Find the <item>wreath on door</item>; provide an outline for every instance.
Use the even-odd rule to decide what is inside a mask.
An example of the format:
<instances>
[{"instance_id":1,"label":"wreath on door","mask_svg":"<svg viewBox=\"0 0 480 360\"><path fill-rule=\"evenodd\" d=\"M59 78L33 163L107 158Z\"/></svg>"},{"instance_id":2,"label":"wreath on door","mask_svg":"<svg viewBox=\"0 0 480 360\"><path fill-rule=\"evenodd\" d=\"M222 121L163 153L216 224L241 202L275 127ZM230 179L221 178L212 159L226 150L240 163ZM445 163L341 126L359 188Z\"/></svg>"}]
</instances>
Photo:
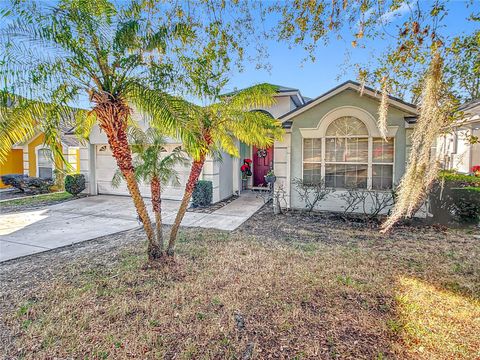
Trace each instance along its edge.
<instances>
[{"instance_id":1,"label":"wreath on door","mask_svg":"<svg viewBox=\"0 0 480 360\"><path fill-rule=\"evenodd\" d=\"M261 158L263 158L267 157L267 153L268 154L266 149L258 149L257 152L257 156Z\"/></svg>"}]
</instances>

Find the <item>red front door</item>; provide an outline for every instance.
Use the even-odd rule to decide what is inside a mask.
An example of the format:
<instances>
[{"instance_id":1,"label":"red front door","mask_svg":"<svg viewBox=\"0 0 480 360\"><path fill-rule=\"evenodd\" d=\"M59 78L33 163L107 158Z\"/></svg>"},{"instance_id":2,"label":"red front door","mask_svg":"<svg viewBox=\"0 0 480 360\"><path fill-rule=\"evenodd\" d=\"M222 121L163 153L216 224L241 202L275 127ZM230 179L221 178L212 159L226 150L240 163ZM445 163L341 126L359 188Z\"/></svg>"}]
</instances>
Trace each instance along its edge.
<instances>
[{"instance_id":1,"label":"red front door","mask_svg":"<svg viewBox=\"0 0 480 360\"><path fill-rule=\"evenodd\" d=\"M270 169L273 169L273 147L271 147L262 151L256 147L253 147L253 186L267 186L264 176L268 173Z\"/></svg>"}]
</instances>

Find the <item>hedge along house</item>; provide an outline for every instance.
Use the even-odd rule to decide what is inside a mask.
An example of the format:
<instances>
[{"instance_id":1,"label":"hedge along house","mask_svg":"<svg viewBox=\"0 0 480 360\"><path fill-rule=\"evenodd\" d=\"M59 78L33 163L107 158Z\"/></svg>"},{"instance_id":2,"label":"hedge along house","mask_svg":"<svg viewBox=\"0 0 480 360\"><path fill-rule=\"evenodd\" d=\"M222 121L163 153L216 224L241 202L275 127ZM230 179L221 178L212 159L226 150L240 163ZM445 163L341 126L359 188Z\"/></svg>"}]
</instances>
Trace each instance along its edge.
<instances>
[{"instance_id":1,"label":"hedge along house","mask_svg":"<svg viewBox=\"0 0 480 360\"><path fill-rule=\"evenodd\" d=\"M79 141L71 133L71 128L66 125L62 125L60 130L60 142L63 155L69 165L64 165L60 158L54 159L52 152L48 146L44 142L45 138L43 133L39 132L29 140L22 143L15 144L8 155L6 162L0 165L0 175L13 174L24 174L32 177L49 178L54 178L55 174L55 169L63 169L74 173L80 171L80 148ZM0 181L0 188L6 187Z\"/></svg>"}]
</instances>

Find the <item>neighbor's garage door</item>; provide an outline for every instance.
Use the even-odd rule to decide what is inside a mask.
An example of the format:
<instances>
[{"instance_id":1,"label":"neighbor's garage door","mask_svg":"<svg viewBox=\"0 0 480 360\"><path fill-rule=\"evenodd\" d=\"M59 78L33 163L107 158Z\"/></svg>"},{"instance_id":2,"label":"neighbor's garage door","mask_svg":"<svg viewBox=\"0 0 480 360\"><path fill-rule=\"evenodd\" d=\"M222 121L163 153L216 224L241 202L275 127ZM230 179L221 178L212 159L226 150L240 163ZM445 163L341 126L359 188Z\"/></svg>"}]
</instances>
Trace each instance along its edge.
<instances>
[{"instance_id":1,"label":"neighbor's garage door","mask_svg":"<svg viewBox=\"0 0 480 360\"><path fill-rule=\"evenodd\" d=\"M110 149L108 145L96 145L96 173L97 189L99 194L122 195L128 195L128 188L123 180L118 188L114 188L112 185L112 179L117 169L116 161L113 157ZM179 175L179 184L169 184L165 186L162 192L162 198L180 200L183 194L184 188L190 169L188 165L186 166L178 166L177 171ZM150 189L148 184L139 183L140 189L143 196L150 197ZM172 144L166 146L166 151L172 151L177 145Z\"/></svg>"}]
</instances>

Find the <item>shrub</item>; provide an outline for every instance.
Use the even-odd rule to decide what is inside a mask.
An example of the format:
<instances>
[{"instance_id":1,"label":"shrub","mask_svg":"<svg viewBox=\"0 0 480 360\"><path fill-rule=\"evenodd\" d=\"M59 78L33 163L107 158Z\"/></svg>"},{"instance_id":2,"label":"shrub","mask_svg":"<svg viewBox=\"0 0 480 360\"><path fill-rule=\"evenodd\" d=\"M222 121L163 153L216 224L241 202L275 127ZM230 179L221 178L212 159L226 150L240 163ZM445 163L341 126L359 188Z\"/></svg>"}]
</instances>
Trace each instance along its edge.
<instances>
[{"instance_id":1,"label":"shrub","mask_svg":"<svg viewBox=\"0 0 480 360\"><path fill-rule=\"evenodd\" d=\"M2 182L6 185L10 185L27 194L39 194L51 192L51 188L54 184L53 179L44 179L35 177L31 177L24 175L1 175Z\"/></svg>"},{"instance_id":2,"label":"shrub","mask_svg":"<svg viewBox=\"0 0 480 360\"><path fill-rule=\"evenodd\" d=\"M471 175L461 174L451 171L442 171L440 174L440 181L445 180L444 181L452 184L457 187L474 186L480 186L480 177L473 176Z\"/></svg>"},{"instance_id":3,"label":"shrub","mask_svg":"<svg viewBox=\"0 0 480 360\"><path fill-rule=\"evenodd\" d=\"M199 180L196 184L192 196L192 207L202 207L210 205L212 201L213 188L213 184L211 181Z\"/></svg>"},{"instance_id":4,"label":"shrub","mask_svg":"<svg viewBox=\"0 0 480 360\"><path fill-rule=\"evenodd\" d=\"M343 215L345 215L357 212L362 213L364 220L369 221L376 219L381 213L390 208L395 204L396 194L394 190L388 192L384 191L370 190L365 189L349 188L339 196L345 203Z\"/></svg>"},{"instance_id":5,"label":"shrub","mask_svg":"<svg viewBox=\"0 0 480 360\"><path fill-rule=\"evenodd\" d=\"M65 190L69 193L75 196L76 196L80 193L86 189L85 180L85 176L82 174L74 174L70 175L65 176Z\"/></svg>"},{"instance_id":6,"label":"shrub","mask_svg":"<svg viewBox=\"0 0 480 360\"><path fill-rule=\"evenodd\" d=\"M14 187L20 190L20 191L24 192L24 189L20 186L20 182L29 177L27 175L19 174L5 174L7 175L2 175L1 178L2 182L6 185Z\"/></svg>"},{"instance_id":7,"label":"shrub","mask_svg":"<svg viewBox=\"0 0 480 360\"><path fill-rule=\"evenodd\" d=\"M312 212L317 204L327 198L329 194L333 191L333 189L325 187L325 183L323 179L317 183L305 183L302 179L298 178L293 178L292 183L295 187L296 192L298 193L301 200L305 203L305 207L308 212Z\"/></svg>"},{"instance_id":8,"label":"shrub","mask_svg":"<svg viewBox=\"0 0 480 360\"><path fill-rule=\"evenodd\" d=\"M433 216L435 222L446 224L455 222L465 223L478 221L478 204L480 196L480 178L473 176L460 174L453 172L442 172L439 180L434 185L429 196L430 210Z\"/></svg>"},{"instance_id":9,"label":"shrub","mask_svg":"<svg viewBox=\"0 0 480 360\"><path fill-rule=\"evenodd\" d=\"M452 188L452 194L455 201L453 205L453 214L457 221L465 223L478 223L480 216L480 187L466 187L462 188Z\"/></svg>"}]
</instances>

